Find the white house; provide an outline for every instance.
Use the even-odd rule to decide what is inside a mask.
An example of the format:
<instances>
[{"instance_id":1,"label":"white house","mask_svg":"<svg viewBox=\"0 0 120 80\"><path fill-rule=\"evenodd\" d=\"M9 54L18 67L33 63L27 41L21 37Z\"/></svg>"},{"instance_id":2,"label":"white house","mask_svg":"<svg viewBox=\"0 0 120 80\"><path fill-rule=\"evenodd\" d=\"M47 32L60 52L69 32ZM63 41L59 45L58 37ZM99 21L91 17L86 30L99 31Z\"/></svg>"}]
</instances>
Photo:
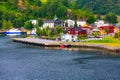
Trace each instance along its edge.
<instances>
[{"instance_id":1,"label":"white house","mask_svg":"<svg viewBox=\"0 0 120 80\"><path fill-rule=\"evenodd\" d=\"M105 26L109 26L109 24L107 22L106 24L104 20L98 20L95 22L93 23L98 27Z\"/></svg>"},{"instance_id":2,"label":"white house","mask_svg":"<svg viewBox=\"0 0 120 80\"><path fill-rule=\"evenodd\" d=\"M86 21L77 21L77 25L80 26L84 26L86 23L87 25Z\"/></svg>"},{"instance_id":3,"label":"white house","mask_svg":"<svg viewBox=\"0 0 120 80\"><path fill-rule=\"evenodd\" d=\"M68 23L68 27L74 27L75 21L70 19L69 19L64 22L67 23Z\"/></svg>"},{"instance_id":4,"label":"white house","mask_svg":"<svg viewBox=\"0 0 120 80\"><path fill-rule=\"evenodd\" d=\"M74 36L69 34L64 34L62 35L61 36L61 41L72 42L73 41L77 41L78 39L78 38L75 34Z\"/></svg>"},{"instance_id":5,"label":"white house","mask_svg":"<svg viewBox=\"0 0 120 80\"><path fill-rule=\"evenodd\" d=\"M75 21L70 19L69 19L64 22L66 23L67 22L68 23L68 27L74 27ZM86 23L86 21L76 21L78 26L84 26Z\"/></svg>"},{"instance_id":6,"label":"white house","mask_svg":"<svg viewBox=\"0 0 120 80\"><path fill-rule=\"evenodd\" d=\"M52 20L43 20L43 28L47 27L51 28L54 28L54 21Z\"/></svg>"}]
</instances>

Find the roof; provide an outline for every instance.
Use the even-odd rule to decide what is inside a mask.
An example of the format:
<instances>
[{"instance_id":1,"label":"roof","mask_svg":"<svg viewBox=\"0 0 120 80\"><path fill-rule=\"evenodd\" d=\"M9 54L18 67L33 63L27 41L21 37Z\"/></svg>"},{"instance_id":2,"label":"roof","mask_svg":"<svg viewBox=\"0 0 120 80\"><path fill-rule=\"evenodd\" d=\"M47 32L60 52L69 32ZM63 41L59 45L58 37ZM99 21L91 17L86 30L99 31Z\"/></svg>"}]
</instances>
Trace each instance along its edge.
<instances>
[{"instance_id":1,"label":"roof","mask_svg":"<svg viewBox=\"0 0 120 80\"><path fill-rule=\"evenodd\" d=\"M104 29L107 28L113 28L114 30L114 26L101 26L100 28Z\"/></svg>"},{"instance_id":2,"label":"roof","mask_svg":"<svg viewBox=\"0 0 120 80\"><path fill-rule=\"evenodd\" d=\"M69 31L73 30L71 31L75 30L73 31L78 31L79 32L83 30L79 27L74 27L76 28L71 28L67 30Z\"/></svg>"},{"instance_id":3,"label":"roof","mask_svg":"<svg viewBox=\"0 0 120 80\"><path fill-rule=\"evenodd\" d=\"M43 20L43 23L54 23L54 20Z\"/></svg>"}]
</instances>

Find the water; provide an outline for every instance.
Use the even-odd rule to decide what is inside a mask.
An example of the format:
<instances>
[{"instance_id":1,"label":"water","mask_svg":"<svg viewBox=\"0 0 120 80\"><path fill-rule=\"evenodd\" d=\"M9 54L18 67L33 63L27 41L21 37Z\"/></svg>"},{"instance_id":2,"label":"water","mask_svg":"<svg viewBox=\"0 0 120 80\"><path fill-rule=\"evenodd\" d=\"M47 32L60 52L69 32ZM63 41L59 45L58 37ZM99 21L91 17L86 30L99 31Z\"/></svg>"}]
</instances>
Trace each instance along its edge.
<instances>
[{"instance_id":1,"label":"water","mask_svg":"<svg viewBox=\"0 0 120 80\"><path fill-rule=\"evenodd\" d=\"M79 50L75 51L61 50L56 50L40 48L27 45L23 44L17 43L12 42L11 37L6 37L8 36L4 37L0 37L0 80L120 80L120 59L119 55L110 55L109 52L97 51L93 51Z\"/></svg>"}]
</instances>

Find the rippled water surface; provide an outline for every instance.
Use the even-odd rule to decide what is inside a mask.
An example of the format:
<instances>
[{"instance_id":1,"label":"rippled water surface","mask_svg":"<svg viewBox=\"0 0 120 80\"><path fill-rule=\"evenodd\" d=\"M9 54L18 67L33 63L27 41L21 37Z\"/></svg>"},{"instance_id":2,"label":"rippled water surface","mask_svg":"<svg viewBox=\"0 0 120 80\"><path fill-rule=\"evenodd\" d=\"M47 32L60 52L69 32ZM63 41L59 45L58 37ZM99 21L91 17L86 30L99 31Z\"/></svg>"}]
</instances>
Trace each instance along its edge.
<instances>
[{"instance_id":1,"label":"rippled water surface","mask_svg":"<svg viewBox=\"0 0 120 80\"><path fill-rule=\"evenodd\" d=\"M11 37L1 37L0 35L0 80L120 80L120 58L118 54L118 56L109 54L109 52L97 51L93 51L79 50L75 51L61 50L56 50L40 48L27 45L18 43L12 42Z\"/></svg>"}]
</instances>

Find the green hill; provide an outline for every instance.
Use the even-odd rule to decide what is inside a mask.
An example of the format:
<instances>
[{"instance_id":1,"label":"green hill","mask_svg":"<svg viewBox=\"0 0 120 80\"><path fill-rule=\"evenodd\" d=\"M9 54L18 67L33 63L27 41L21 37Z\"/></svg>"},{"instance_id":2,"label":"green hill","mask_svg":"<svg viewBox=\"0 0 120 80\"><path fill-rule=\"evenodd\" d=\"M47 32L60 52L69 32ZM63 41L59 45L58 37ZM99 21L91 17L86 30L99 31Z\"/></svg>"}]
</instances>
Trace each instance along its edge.
<instances>
[{"instance_id":1,"label":"green hill","mask_svg":"<svg viewBox=\"0 0 120 80\"><path fill-rule=\"evenodd\" d=\"M91 10L92 11L96 14L105 14L109 12L113 12L119 14L120 14L120 0L77 0L77 7L83 9Z\"/></svg>"},{"instance_id":2,"label":"green hill","mask_svg":"<svg viewBox=\"0 0 120 80\"><path fill-rule=\"evenodd\" d=\"M3 25L7 25L8 21L13 27L19 27L24 26L24 23L29 20L35 19L40 20L44 18L45 19L54 19L52 18L56 15L61 19L71 18L76 19L85 19L90 15L94 15L91 13L98 14L105 14L109 12L113 12L117 14L120 14L120 5L119 7L120 0L41 0L43 1L39 0L0 0L0 29Z\"/></svg>"}]
</instances>

